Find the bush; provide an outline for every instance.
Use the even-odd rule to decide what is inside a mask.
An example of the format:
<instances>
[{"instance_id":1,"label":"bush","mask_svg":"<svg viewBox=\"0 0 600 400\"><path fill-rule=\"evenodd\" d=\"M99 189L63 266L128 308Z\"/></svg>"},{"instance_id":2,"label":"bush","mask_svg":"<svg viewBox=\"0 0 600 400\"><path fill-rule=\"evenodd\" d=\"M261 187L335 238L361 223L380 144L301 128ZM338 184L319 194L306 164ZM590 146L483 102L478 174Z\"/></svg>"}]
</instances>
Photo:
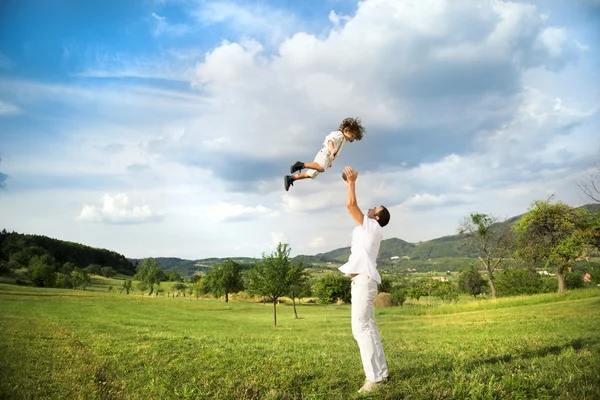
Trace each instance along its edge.
<instances>
[{"instance_id":1,"label":"bush","mask_svg":"<svg viewBox=\"0 0 600 400\"><path fill-rule=\"evenodd\" d=\"M459 298L458 293L454 288L449 282L434 282L431 292L431 295L439 298L443 301L458 301Z\"/></svg>"},{"instance_id":2,"label":"bush","mask_svg":"<svg viewBox=\"0 0 600 400\"><path fill-rule=\"evenodd\" d=\"M496 288L499 296L504 296L527 295L542 293L546 291L544 283L541 276L534 270L530 268L507 268L497 275L495 279Z\"/></svg>"},{"instance_id":3,"label":"bush","mask_svg":"<svg viewBox=\"0 0 600 400\"><path fill-rule=\"evenodd\" d=\"M569 289L576 289L583 288L584 286L583 273L579 272L566 272L565 276L566 280L566 288Z\"/></svg>"},{"instance_id":4,"label":"bush","mask_svg":"<svg viewBox=\"0 0 600 400\"><path fill-rule=\"evenodd\" d=\"M59 272L57 273L56 274L56 286L62 288L72 288L73 284L72 278L70 275Z\"/></svg>"},{"instance_id":5,"label":"bush","mask_svg":"<svg viewBox=\"0 0 600 400\"><path fill-rule=\"evenodd\" d=\"M319 302L329 304L338 302L338 299L346 303L351 303L351 280L342 275L330 273L326 275L315 284L314 291L315 295L319 298Z\"/></svg>"},{"instance_id":6,"label":"bush","mask_svg":"<svg viewBox=\"0 0 600 400\"><path fill-rule=\"evenodd\" d=\"M404 303L406 300L406 290L402 289L394 289L391 294L395 305L398 305L402 307Z\"/></svg>"}]
</instances>

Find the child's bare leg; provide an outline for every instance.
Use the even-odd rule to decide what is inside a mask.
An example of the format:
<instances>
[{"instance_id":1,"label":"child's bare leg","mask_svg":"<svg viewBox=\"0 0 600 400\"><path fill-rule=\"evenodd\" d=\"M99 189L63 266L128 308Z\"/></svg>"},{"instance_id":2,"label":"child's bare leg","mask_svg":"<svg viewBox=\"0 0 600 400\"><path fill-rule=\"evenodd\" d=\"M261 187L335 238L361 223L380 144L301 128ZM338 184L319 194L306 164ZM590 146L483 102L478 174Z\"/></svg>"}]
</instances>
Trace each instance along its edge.
<instances>
[{"instance_id":1,"label":"child's bare leg","mask_svg":"<svg viewBox=\"0 0 600 400\"><path fill-rule=\"evenodd\" d=\"M293 175L292 174L293 181L298 180L310 178L310 177L307 172L303 172Z\"/></svg>"},{"instance_id":2,"label":"child's bare leg","mask_svg":"<svg viewBox=\"0 0 600 400\"><path fill-rule=\"evenodd\" d=\"M324 168L319 164L315 162L305 162L304 165L305 168L312 169L316 170L322 173L323 171L324 173Z\"/></svg>"}]
</instances>

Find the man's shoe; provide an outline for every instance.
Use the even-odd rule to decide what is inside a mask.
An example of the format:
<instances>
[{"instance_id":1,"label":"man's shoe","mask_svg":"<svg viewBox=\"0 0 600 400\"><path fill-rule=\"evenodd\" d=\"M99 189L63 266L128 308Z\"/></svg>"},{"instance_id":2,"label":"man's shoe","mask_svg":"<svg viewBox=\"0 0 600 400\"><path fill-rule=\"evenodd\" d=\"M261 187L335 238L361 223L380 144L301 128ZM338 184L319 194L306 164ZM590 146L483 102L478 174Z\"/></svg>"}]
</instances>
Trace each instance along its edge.
<instances>
[{"instance_id":1,"label":"man's shoe","mask_svg":"<svg viewBox=\"0 0 600 400\"><path fill-rule=\"evenodd\" d=\"M286 191L289 191L289 187L292 186L293 186L293 182L294 180L292 176L290 175L286 175L284 178L284 186Z\"/></svg>"},{"instance_id":2,"label":"man's shoe","mask_svg":"<svg viewBox=\"0 0 600 400\"><path fill-rule=\"evenodd\" d=\"M372 392L378 389L380 385L380 382L374 382L367 380L366 380L364 384L358 391L358 393L367 393Z\"/></svg>"},{"instance_id":3,"label":"man's shoe","mask_svg":"<svg viewBox=\"0 0 600 400\"><path fill-rule=\"evenodd\" d=\"M297 171L301 171L304 167L304 163L298 161L292 165L290 169L290 173L293 174Z\"/></svg>"}]
</instances>

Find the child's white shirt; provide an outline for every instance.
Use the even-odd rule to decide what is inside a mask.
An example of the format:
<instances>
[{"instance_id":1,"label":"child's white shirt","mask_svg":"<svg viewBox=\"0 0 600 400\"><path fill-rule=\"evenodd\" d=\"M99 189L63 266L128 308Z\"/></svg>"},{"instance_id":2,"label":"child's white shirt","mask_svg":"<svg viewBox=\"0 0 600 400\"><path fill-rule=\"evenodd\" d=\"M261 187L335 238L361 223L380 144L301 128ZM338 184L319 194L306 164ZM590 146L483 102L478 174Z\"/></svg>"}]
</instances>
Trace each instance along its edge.
<instances>
[{"instance_id":1,"label":"child's white shirt","mask_svg":"<svg viewBox=\"0 0 600 400\"><path fill-rule=\"evenodd\" d=\"M334 145L334 149L336 149L336 154L333 158L329 153L329 165L339 155L346 141L345 137L341 131L335 131L327 135L323 143L325 148L329 149L328 141L332 141Z\"/></svg>"}]
</instances>

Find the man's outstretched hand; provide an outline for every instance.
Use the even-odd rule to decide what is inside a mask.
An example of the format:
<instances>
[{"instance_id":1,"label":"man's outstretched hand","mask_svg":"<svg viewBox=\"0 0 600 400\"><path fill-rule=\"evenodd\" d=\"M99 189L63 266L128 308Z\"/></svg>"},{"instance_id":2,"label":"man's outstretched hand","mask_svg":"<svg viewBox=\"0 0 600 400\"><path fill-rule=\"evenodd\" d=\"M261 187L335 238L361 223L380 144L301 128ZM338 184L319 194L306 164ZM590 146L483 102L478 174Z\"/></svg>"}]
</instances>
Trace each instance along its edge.
<instances>
[{"instance_id":1,"label":"man's outstretched hand","mask_svg":"<svg viewBox=\"0 0 600 400\"><path fill-rule=\"evenodd\" d=\"M351 182L355 182L358 176L358 171L354 171L350 166L346 166L343 171L342 173L342 177L347 183Z\"/></svg>"}]
</instances>

